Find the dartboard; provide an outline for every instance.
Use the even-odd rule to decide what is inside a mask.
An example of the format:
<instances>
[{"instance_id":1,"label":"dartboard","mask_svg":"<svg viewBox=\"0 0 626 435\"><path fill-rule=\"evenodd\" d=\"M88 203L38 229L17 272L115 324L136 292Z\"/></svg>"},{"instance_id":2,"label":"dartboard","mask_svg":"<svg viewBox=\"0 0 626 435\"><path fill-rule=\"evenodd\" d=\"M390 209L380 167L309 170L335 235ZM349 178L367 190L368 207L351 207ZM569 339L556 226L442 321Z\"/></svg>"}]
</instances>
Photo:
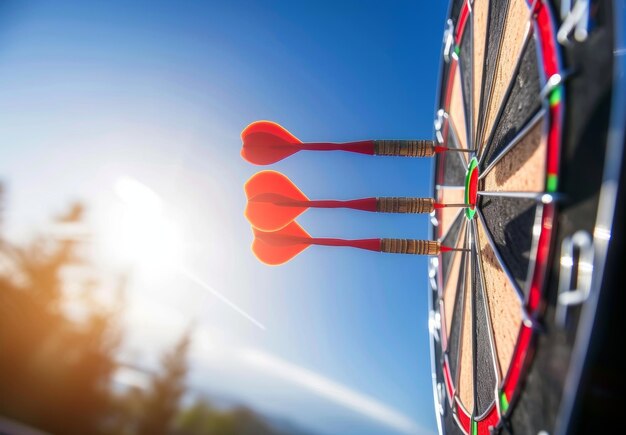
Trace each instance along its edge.
<instances>
[{"instance_id":1,"label":"dartboard","mask_svg":"<svg viewBox=\"0 0 626 435\"><path fill-rule=\"evenodd\" d=\"M610 106L606 96L614 93L612 15L610 2L561 2L559 8L547 1L519 0L452 1L444 34L440 86L435 123L435 137L441 145L467 151L438 154L434 166L434 196L439 203L469 203L465 209L443 208L432 214L432 236L444 245L459 248L432 259L430 266L431 301L430 318L434 394L440 432L485 434L502 429L524 433L569 429L581 370L574 369L586 355L576 353L582 339L589 343L591 325L580 320L597 274L597 228L603 211L602 188L609 167L605 163L609 141Z\"/></svg>"}]
</instances>

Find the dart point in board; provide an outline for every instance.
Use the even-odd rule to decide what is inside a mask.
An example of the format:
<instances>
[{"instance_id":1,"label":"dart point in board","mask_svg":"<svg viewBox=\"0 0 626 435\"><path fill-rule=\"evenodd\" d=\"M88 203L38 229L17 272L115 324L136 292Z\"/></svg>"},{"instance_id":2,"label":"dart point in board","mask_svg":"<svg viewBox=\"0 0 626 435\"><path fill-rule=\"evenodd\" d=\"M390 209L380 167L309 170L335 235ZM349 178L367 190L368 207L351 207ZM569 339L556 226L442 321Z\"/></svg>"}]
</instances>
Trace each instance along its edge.
<instances>
[{"instance_id":1,"label":"dart point in board","mask_svg":"<svg viewBox=\"0 0 626 435\"><path fill-rule=\"evenodd\" d=\"M465 152L471 152L471 150L444 147L436 144L434 140L368 140L338 143L332 142L303 142L279 124L269 121L257 121L248 125L241 133L242 145L241 156L250 163L258 165L268 165L284 159L300 151L342 151L370 155L412 157L431 157L438 153L450 151Z\"/></svg>"}]
</instances>

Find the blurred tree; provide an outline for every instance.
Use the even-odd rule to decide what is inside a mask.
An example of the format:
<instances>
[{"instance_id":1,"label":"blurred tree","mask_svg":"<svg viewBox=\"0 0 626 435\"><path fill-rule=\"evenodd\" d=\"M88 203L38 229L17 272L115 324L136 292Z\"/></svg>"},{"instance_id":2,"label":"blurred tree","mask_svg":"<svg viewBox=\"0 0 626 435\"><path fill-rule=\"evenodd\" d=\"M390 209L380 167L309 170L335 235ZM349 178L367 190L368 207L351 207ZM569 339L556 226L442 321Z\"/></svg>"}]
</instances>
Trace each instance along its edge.
<instances>
[{"instance_id":1,"label":"blurred tree","mask_svg":"<svg viewBox=\"0 0 626 435\"><path fill-rule=\"evenodd\" d=\"M115 359L121 338L117 325L118 306L104 308L96 304L89 294L100 284L92 278L86 279L70 272L77 267L89 268L89 262L81 253L80 239L85 236L84 216L85 210L82 204L75 204L54 220L59 233L37 238L24 246L15 245L0 237L0 416L55 434L184 435L272 435L278 433L260 416L243 406L228 410L218 410L205 400L197 400L190 406L181 408L181 400L187 391L185 383L188 370L187 354L191 343L191 326L173 348L163 354L159 370L151 375L148 389L132 387L122 391L113 389L112 377L118 366ZM79 301L83 303L80 315L69 315L67 305ZM66 291L69 284L80 289L84 297ZM117 293L119 300L126 284L122 280Z\"/></svg>"},{"instance_id":2,"label":"blurred tree","mask_svg":"<svg viewBox=\"0 0 626 435\"><path fill-rule=\"evenodd\" d=\"M161 361L161 371L153 376L149 388L146 393L143 411L138 433L142 435L164 435L170 433L174 419L179 410L179 403L185 391L185 380L188 368L187 361L187 352L189 348L191 336L189 329L174 347L163 355Z\"/></svg>"},{"instance_id":3,"label":"blurred tree","mask_svg":"<svg viewBox=\"0 0 626 435\"><path fill-rule=\"evenodd\" d=\"M218 410L211 406L206 400L200 399L182 411L178 416L175 428L174 435L194 435L198 434L211 435L271 435L280 433L272 428L259 416L252 411L244 407L237 407L231 410Z\"/></svg>"},{"instance_id":4,"label":"blurred tree","mask_svg":"<svg viewBox=\"0 0 626 435\"><path fill-rule=\"evenodd\" d=\"M101 307L85 307L86 312L80 321L70 319L63 309L64 295L62 274L71 266L81 262L76 241L49 236L38 238L23 248L4 241L0 249L0 414L29 424L45 431L67 434L94 434L103 432L102 425L110 410L110 378L115 368L113 356L119 344L119 335L111 312ZM83 206L75 205L70 213L61 217L60 222L81 223L84 217Z\"/></svg>"},{"instance_id":5,"label":"blurred tree","mask_svg":"<svg viewBox=\"0 0 626 435\"><path fill-rule=\"evenodd\" d=\"M124 419L115 431L122 434L159 435L272 435L279 434L259 416L245 407L238 407L228 410L215 409L207 400L200 398L187 407L181 405L181 401L188 390L185 385L188 369L187 356L191 342L191 326L173 348L162 355L159 371L151 375L150 386L144 391L132 387L118 398L119 416Z\"/></svg>"}]
</instances>

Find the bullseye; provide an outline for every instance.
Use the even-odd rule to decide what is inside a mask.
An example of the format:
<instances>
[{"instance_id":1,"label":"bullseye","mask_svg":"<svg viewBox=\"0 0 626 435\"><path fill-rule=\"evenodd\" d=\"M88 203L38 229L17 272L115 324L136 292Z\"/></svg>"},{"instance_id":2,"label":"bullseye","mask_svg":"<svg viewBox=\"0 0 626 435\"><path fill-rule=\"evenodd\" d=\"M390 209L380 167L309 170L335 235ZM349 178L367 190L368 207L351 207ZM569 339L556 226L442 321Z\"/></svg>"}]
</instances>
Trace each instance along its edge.
<instances>
[{"instance_id":1,"label":"bullseye","mask_svg":"<svg viewBox=\"0 0 626 435\"><path fill-rule=\"evenodd\" d=\"M478 167L478 161L474 156L470 161L466 175L465 180L465 203L470 205L465 210L465 214L468 220L474 217L476 211L475 208L477 200L478 184L478 178L479 174Z\"/></svg>"}]
</instances>

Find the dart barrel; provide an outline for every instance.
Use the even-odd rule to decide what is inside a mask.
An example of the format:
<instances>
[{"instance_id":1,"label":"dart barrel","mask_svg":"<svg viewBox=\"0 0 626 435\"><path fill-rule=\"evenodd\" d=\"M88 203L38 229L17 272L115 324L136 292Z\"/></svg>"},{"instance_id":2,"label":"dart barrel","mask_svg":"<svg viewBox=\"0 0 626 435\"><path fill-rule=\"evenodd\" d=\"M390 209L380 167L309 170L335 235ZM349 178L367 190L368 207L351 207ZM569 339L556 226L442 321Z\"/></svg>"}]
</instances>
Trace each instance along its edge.
<instances>
[{"instance_id":1,"label":"dart barrel","mask_svg":"<svg viewBox=\"0 0 626 435\"><path fill-rule=\"evenodd\" d=\"M377 212L388 213L431 213L434 209L435 202L434 198L419 198L397 197L380 197L376 199L377 203Z\"/></svg>"},{"instance_id":2,"label":"dart barrel","mask_svg":"<svg viewBox=\"0 0 626 435\"><path fill-rule=\"evenodd\" d=\"M440 242L425 240L403 239L393 239L383 238L381 241L381 252L403 254L428 255L438 255L440 251Z\"/></svg>"},{"instance_id":3,"label":"dart barrel","mask_svg":"<svg viewBox=\"0 0 626 435\"><path fill-rule=\"evenodd\" d=\"M432 157L435 153L435 142L431 140L374 140L374 154L382 156L423 157Z\"/></svg>"}]
</instances>

